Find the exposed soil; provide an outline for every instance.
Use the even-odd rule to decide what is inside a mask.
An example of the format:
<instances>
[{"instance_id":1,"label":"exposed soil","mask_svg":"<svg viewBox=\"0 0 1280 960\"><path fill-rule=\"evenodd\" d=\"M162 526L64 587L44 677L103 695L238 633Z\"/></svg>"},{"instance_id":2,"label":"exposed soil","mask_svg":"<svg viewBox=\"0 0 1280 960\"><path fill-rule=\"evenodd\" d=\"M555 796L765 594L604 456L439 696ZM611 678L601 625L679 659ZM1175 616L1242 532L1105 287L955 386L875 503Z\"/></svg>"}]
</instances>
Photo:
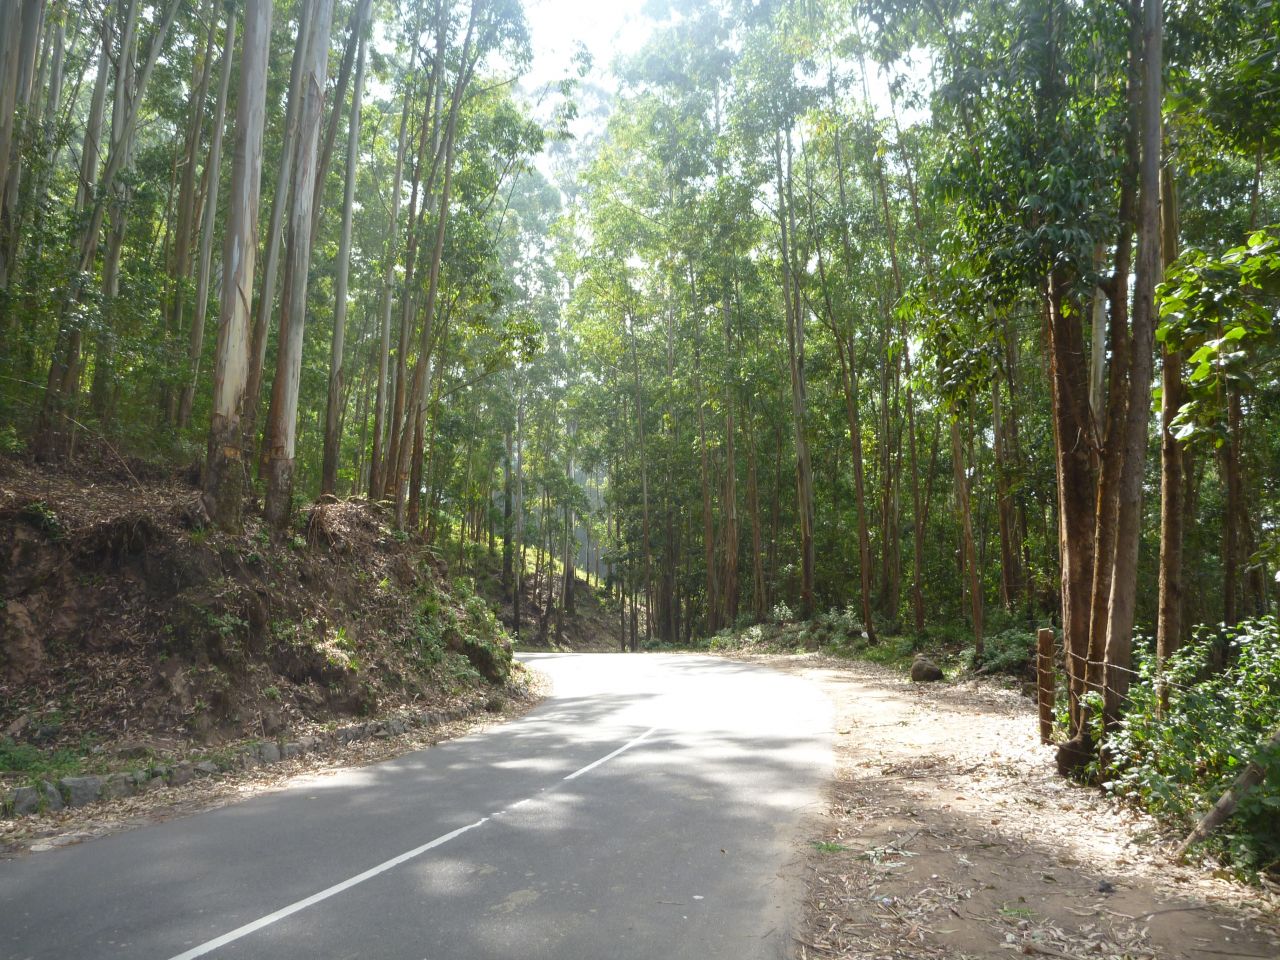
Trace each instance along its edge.
<instances>
[{"instance_id":1,"label":"exposed soil","mask_svg":"<svg viewBox=\"0 0 1280 960\"><path fill-rule=\"evenodd\" d=\"M300 514L296 527L284 536L273 534L251 513L241 536L206 528L191 475L141 470L140 465L36 467L12 457L0 457L0 737L47 753L79 756L85 770L112 770L118 758L182 756L198 745L210 749L248 737L295 737L351 717L376 717L401 707L446 708L475 693L502 687L510 660L509 648L487 612L450 593L445 566L429 549L394 534L381 507L363 500L323 500ZM26 774L0 772L0 788L16 785Z\"/></svg>"},{"instance_id":2,"label":"exposed soil","mask_svg":"<svg viewBox=\"0 0 1280 960\"><path fill-rule=\"evenodd\" d=\"M987 681L917 686L885 668L810 655L760 658L774 666L805 675L821 685L836 706L837 771L827 813L816 823L810 852L807 918L796 952L801 957L955 959L1021 954L1065 958L1280 958L1280 888L1247 886L1204 864L1178 866L1167 858L1172 845L1156 823L1084 787L1066 782L1054 773L1053 748L1038 744L1035 709L1026 699Z\"/></svg>"}]
</instances>

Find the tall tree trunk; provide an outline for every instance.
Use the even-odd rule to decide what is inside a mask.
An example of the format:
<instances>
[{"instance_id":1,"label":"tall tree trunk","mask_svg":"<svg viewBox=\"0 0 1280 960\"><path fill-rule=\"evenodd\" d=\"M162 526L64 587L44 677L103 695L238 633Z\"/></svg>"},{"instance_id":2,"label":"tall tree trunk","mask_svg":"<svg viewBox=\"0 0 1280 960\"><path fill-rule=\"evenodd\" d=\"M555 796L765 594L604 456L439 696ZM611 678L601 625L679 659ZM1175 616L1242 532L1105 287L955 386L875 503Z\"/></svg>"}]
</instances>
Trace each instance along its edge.
<instances>
[{"instance_id":1,"label":"tall tree trunk","mask_svg":"<svg viewBox=\"0 0 1280 960\"><path fill-rule=\"evenodd\" d=\"M189 100L188 123L180 168L177 218L169 272L171 292L167 315L166 342L173 364L177 366L178 338L182 335L193 268L192 248L200 228L197 168L204 128L205 106L211 76L217 32L216 6L214 0L206 0L201 10L202 18L208 25L202 56L196 61ZM161 385L162 417L170 425L176 422L182 386L167 377ZM97 369L104 384L112 381L109 357L114 348L108 332L104 331L99 340ZM95 381L94 395L101 396L104 392Z\"/></svg>"},{"instance_id":2,"label":"tall tree trunk","mask_svg":"<svg viewBox=\"0 0 1280 960\"><path fill-rule=\"evenodd\" d=\"M389 366L392 299L394 289L397 258L397 230L401 199L411 92L406 87L399 129L395 169L392 183L391 212L384 258L384 274L380 315L380 342L378 358L378 372L370 476L368 489L371 498L381 497L384 488L386 416ZM414 61L410 60L410 75L412 75ZM413 51L416 57L416 43Z\"/></svg>"},{"instance_id":3,"label":"tall tree trunk","mask_svg":"<svg viewBox=\"0 0 1280 960\"><path fill-rule=\"evenodd\" d=\"M33 80L44 16L45 0L13 0L4 13L7 22L0 29L0 291L8 288L13 266L13 254L16 249L16 211L23 156L21 149L14 149L18 117L23 116L29 129L32 125L29 114L32 102Z\"/></svg>"},{"instance_id":4,"label":"tall tree trunk","mask_svg":"<svg viewBox=\"0 0 1280 960\"><path fill-rule=\"evenodd\" d=\"M1161 455L1161 508L1157 642L1157 660L1160 665L1181 646L1183 635L1183 550L1185 514L1184 447L1173 435L1172 423L1184 400L1182 373L1184 358L1180 351L1168 349L1166 344L1162 349L1160 445ZM1166 270L1178 256L1179 232L1176 189L1172 166L1166 165L1162 178L1162 259Z\"/></svg>"},{"instance_id":5,"label":"tall tree trunk","mask_svg":"<svg viewBox=\"0 0 1280 960\"><path fill-rule=\"evenodd\" d=\"M255 308L250 351L250 361L241 421L244 430L247 459L252 460L258 448L257 421L261 398L269 333L274 309L285 213L288 207L297 161L296 150L299 114L303 96L304 67L319 8L317 4L302 4L299 9L298 37L291 65L289 92L271 214L262 261L262 279Z\"/></svg>"},{"instance_id":6,"label":"tall tree trunk","mask_svg":"<svg viewBox=\"0 0 1280 960\"><path fill-rule=\"evenodd\" d=\"M342 221L336 268L335 303L322 468L321 494L333 494L336 489L341 436L340 405L344 379L343 360L356 173L359 153L362 91L367 44L367 32L362 19L356 19L352 28L359 38L349 122Z\"/></svg>"},{"instance_id":7,"label":"tall tree trunk","mask_svg":"<svg viewBox=\"0 0 1280 960\"><path fill-rule=\"evenodd\" d=\"M228 7L226 34L217 103L215 110L212 138L206 167L208 183L198 259L196 304L189 345L189 379L182 392L178 413L178 428L185 428L189 422L200 368L209 295L212 244L220 178L227 97L230 83L236 31L234 7Z\"/></svg>"},{"instance_id":8,"label":"tall tree trunk","mask_svg":"<svg viewBox=\"0 0 1280 960\"><path fill-rule=\"evenodd\" d=\"M249 326L256 255L268 54L270 45L272 0L246 0L243 46L237 101L237 115L223 255L222 293L213 382L213 403L203 501L213 520L226 531L239 532L240 525L247 466L243 454L240 420L249 365Z\"/></svg>"},{"instance_id":9,"label":"tall tree trunk","mask_svg":"<svg viewBox=\"0 0 1280 960\"><path fill-rule=\"evenodd\" d=\"M763 622L767 614L766 593L762 544L762 524L759 504L758 485L757 452L753 423L753 415L749 413L744 421L747 426L748 458L748 480L747 499L752 528L752 615L757 623Z\"/></svg>"},{"instance_id":10,"label":"tall tree trunk","mask_svg":"<svg viewBox=\"0 0 1280 960\"><path fill-rule=\"evenodd\" d=\"M807 435L807 389L805 371L804 315L799 308L799 280L793 267L791 245L791 206L788 188L791 162L790 131L787 127L786 167L784 172L782 132L775 132L775 166L778 194L781 254L783 273L784 305L792 396L791 411L795 438L796 458L797 508L800 525L801 564L800 615L803 620L810 620L814 613L814 578L815 558L812 472Z\"/></svg>"},{"instance_id":11,"label":"tall tree trunk","mask_svg":"<svg viewBox=\"0 0 1280 960\"><path fill-rule=\"evenodd\" d=\"M316 0L314 11L316 19L315 31L308 31L310 42L304 62L299 116L297 164L290 201L283 295L281 301L279 346L267 432L265 517L278 530L286 529L292 510L293 479L297 424L297 406L312 243L311 218L316 170L316 157L328 59L329 27L334 0Z\"/></svg>"},{"instance_id":12,"label":"tall tree trunk","mask_svg":"<svg viewBox=\"0 0 1280 960\"><path fill-rule=\"evenodd\" d=\"M1156 316L1155 289L1162 275L1160 211L1160 162L1162 153L1163 55L1162 50L1163 0L1134 0L1134 17L1141 15L1142 61L1141 159L1139 181L1138 252L1132 321L1132 351L1129 400L1124 435L1124 459L1107 630L1106 653L1107 670L1103 715L1108 726L1117 722L1129 683L1137 582L1137 564L1141 534L1143 479L1147 454Z\"/></svg>"},{"instance_id":13,"label":"tall tree trunk","mask_svg":"<svg viewBox=\"0 0 1280 960\"><path fill-rule=\"evenodd\" d=\"M1079 700L1084 695L1089 646L1090 599L1094 562L1094 475L1092 463L1093 434L1082 326L1078 312L1065 308L1068 279L1056 271L1047 276L1044 297L1049 329L1051 392L1058 504L1063 639L1067 670L1072 736L1080 732Z\"/></svg>"},{"instance_id":14,"label":"tall tree trunk","mask_svg":"<svg viewBox=\"0 0 1280 960\"><path fill-rule=\"evenodd\" d=\"M973 532L970 490L971 485L965 464L964 451L958 417L952 416L950 427L957 506L961 528L961 555L964 568L967 574L971 622L974 634L975 661L981 663L984 653L983 612L983 591Z\"/></svg>"},{"instance_id":15,"label":"tall tree trunk","mask_svg":"<svg viewBox=\"0 0 1280 960\"><path fill-rule=\"evenodd\" d=\"M725 624L731 627L736 624L739 604L738 566L739 560L739 522L737 505L735 379L730 376L725 385L725 461L726 470L722 507L724 530L722 583L720 593ZM732 330L728 283L726 283L722 304L722 318L727 356L733 357L736 349Z\"/></svg>"}]
</instances>

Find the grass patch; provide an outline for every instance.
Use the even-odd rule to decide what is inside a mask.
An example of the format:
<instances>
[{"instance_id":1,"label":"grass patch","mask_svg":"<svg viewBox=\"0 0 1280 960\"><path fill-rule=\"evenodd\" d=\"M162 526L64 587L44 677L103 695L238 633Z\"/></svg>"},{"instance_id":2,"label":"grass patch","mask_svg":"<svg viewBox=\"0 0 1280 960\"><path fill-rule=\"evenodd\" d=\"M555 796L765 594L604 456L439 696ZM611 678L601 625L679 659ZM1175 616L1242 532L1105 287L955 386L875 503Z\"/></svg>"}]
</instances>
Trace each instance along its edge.
<instances>
[{"instance_id":1,"label":"grass patch","mask_svg":"<svg viewBox=\"0 0 1280 960\"><path fill-rule=\"evenodd\" d=\"M811 844L815 850L824 853L833 853L848 852L850 848L837 842L829 841L816 841Z\"/></svg>"},{"instance_id":2,"label":"grass patch","mask_svg":"<svg viewBox=\"0 0 1280 960\"><path fill-rule=\"evenodd\" d=\"M0 739L0 773L12 773L21 775L32 780L53 779L75 774L83 768L83 761L78 752L67 748L45 750L30 744L20 744L9 738Z\"/></svg>"}]
</instances>

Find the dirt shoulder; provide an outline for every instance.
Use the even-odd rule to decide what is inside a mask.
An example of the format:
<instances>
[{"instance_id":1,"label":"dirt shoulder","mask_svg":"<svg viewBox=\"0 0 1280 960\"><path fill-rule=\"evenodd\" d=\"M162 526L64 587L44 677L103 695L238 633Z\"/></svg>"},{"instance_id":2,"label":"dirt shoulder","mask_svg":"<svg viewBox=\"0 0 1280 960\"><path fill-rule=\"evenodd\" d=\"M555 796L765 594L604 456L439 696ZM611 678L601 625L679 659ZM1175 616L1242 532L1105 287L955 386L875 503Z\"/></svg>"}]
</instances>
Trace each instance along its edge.
<instances>
[{"instance_id":1,"label":"dirt shoulder","mask_svg":"<svg viewBox=\"0 0 1280 960\"><path fill-rule=\"evenodd\" d=\"M1033 704L988 682L916 685L887 669L812 655L760 658L774 667L806 676L822 686L836 708L836 771L827 811L814 824L808 863L806 921L796 949L801 958L970 958L1022 954L1066 958L1280 958L1280 890L1242 885L1204 868L1172 865L1155 822L1054 774L1051 749L1038 744Z\"/></svg>"},{"instance_id":2,"label":"dirt shoulder","mask_svg":"<svg viewBox=\"0 0 1280 960\"><path fill-rule=\"evenodd\" d=\"M251 769L227 771L161 791L144 793L45 814L0 821L0 859L11 859L222 807L257 795L288 788L302 777L331 776L350 768L377 763L516 719L540 704L550 692L550 683L544 674L521 666L498 706L472 711L459 718L411 729L397 736L381 735Z\"/></svg>"}]
</instances>

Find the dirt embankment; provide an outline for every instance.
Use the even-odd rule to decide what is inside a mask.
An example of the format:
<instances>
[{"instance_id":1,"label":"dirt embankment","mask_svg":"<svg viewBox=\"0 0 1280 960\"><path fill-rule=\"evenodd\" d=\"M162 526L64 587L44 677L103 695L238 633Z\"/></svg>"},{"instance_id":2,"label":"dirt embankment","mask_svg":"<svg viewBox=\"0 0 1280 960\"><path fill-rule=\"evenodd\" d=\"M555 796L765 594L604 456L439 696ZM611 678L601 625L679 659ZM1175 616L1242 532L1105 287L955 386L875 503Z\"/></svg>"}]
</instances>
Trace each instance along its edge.
<instances>
[{"instance_id":1,"label":"dirt embankment","mask_svg":"<svg viewBox=\"0 0 1280 960\"><path fill-rule=\"evenodd\" d=\"M200 526L196 489L178 476L59 472L0 457L0 740L16 748L100 757L125 750L159 752L186 744L217 745L243 737L279 737L354 716L371 716L407 705L444 707L503 685L510 666L509 644L481 601L452 594L441 561L392 531L379 507L360 500L322 502L305 511L287 537L273 536L256 516L248 519L244 535L231 536Z\"/></svg>"}]
</instances>

